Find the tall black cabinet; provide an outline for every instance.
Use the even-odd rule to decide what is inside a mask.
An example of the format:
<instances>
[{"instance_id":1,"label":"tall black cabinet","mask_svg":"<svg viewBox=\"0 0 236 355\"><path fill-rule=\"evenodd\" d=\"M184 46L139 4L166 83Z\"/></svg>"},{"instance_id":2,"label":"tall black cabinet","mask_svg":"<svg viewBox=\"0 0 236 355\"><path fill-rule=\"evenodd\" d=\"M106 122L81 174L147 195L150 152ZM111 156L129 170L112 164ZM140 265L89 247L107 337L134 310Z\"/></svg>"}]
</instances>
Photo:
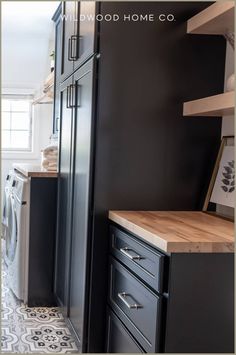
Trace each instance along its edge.
<instances>
[{"instance_id":1,"label":"tall black cabinet","mask_svg":"<svg viewBox=\"0 0 236 355\"><path fill-rule=\"evenodd\" d=\"M186 31L186 20L207 6L208 2L82 2L62 2L64 18L62 25L61 60L61 71L55 79L60 82L60 149L56 261L54 293L77 339L82 352L104 352L105 345L108 241L108 210L201 210L220 142L221 122L220 118L182 118L182 103L195 98L215 94L223 91L225 42L220 36L187 36ZM155 21L124 21L124 15L140 14L153 13ZM119 15L119 21L90 21L87 15L102 14ZM158 15L163 14L174 14L175 21L158 21ZM74 17L85 14L80 21L73 21Z\"/></svg>"}]
</instances>

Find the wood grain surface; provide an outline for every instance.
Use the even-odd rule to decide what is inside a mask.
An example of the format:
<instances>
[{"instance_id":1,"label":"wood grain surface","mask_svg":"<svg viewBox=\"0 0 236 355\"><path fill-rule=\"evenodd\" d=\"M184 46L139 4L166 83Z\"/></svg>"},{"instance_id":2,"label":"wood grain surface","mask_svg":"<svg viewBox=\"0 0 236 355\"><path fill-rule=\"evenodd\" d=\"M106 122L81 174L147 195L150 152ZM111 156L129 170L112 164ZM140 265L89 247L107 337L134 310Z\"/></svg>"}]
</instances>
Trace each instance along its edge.
<instances>
[{"instance_id":1,"label":"wood grain surface","mask_svg":"<svg viewBox=\"0 0 236 355\"><path fill-rule=\"evenodd\" d=\"M229 91L231 92L227 92L220 94L216 95L195 100L184 103L183 116L201 116L206 117L204 116L214 117L226 115L233 115L234 113L235 99L235 95L234 91Z\"/></svg>"},{"instance_id":2,"label":"wood grain surface","mask_svg":"<svg viewBox=\"0 0 236 355\"><path fill-rule=\"evenodd\" d=\"M234 252L234 223L216 216L210 215L206 213L197 211L121 211L109 211L109 219L123 227L154 246L168 253L203 252L210 252L214 253L225 252Z\"/></svg>"},{"instance_id":3,"label":"wood grain surface","mask_svg":"<svg viewBox=\"0 0 236 355\"><path fill-rule=\"evenodd\" d=\"M39 165L35 165L24 163L26 164L21 163L23 164L18 163L20 164L13 164L13 168L22 174L27 177L50 177L54 178L58 176L58 175L57 171L52 171L54 172L48 171L47 171Z\"/></svg>"},{"instance_id":4,"label":"wood grain surface","mask_svg":"<svg viewBox=\"0 0 236 355\"><path fill-rule=\"evenodd\" d=\"M218 1L187 21L187 33L204 34L224 34L228 32L234 32L234 13L235 1Z\"/></svg>"}]
</instances>

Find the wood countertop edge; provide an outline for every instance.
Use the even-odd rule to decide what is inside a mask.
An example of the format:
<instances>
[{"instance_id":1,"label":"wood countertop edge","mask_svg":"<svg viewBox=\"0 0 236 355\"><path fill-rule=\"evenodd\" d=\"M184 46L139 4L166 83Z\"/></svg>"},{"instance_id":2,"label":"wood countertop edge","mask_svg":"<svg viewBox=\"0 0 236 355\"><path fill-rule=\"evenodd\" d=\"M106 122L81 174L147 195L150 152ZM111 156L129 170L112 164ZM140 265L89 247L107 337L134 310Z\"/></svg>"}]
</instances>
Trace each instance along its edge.
<instances>
[{"instance_id":1,"label":"wood countertop edge","mask_svg":"<svg viewBox=\"0 0 236 355\"><path fill-rule=\"evenodd\" d=\"M39 173L35 172L28 172L27 175L29 177L35 177L50 178L54 178L58 177L58 173L56 172L37 172Z\"/></svg>"},{"instance_id":2,"label":"wood countertop edge","mask_svg":"<svg viewBox=\"0 0 236 355\"><path fill-rule=\"evenodd\" d=\"M14 170L18 171L19 172L23 175L27 177L33 177L50 178L57 178L58 176L58 172L54 172L42 171L34 172L36 171L28 171L23 168L23 167L21 168L20 166L14 165Z\"/></svg>"},{"instance_id":3,"label":"wood countertop edge","mask_svg":"<svg viewBox=\"0 0 236 355\"><path fill-rule=\"evenodd\" d=\"M198 242L168 242L167 252L170 253L234 253L234 247L235 249L234 243L228 242Z\"/></svg>"},{"instance_id":4,"label":"wood countertop edge","mask_svg":"<svg viewBox=\"0 0 236 355\"><path fill-rule=\"evenodd\" d=\"M164 240L160 237L133 223L122 217L116 215L115 212L109 211L109 219L125 228L132 233L133 233L145 241L146 241L155 246L166 252L168 252L167 247L167 241ZM153 238L155 238L155 242L153 242Z\"/></svg>"},{"instance_id":5,"label":"wood countertop edge","mask_svg":"<svg viewBox=\"0 0 236 355\"><path fill-rule=\"evenodd\" d=\"M235 249L234 242L220 241L193 242L187 241L182 240L173 242L165 240L160 236L143 228L123 217L117 215L118 211L109 211L109 219L124 228L138 237L143 240L147 242L153 246L169 254L174 253L233 253Z\"/></svg>"}]
</instances>

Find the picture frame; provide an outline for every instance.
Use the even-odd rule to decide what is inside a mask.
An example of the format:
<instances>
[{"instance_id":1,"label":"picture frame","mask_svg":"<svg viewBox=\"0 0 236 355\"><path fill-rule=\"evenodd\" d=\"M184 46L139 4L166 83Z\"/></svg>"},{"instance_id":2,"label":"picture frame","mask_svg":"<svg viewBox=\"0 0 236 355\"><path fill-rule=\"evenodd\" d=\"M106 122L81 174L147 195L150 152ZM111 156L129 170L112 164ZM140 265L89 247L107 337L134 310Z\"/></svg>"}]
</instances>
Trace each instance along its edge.
<instances>
[{"instance_id":1,"label":"picture frame","mask_svg":"<svg viewBox=\"0 0 236 355\"><path fill-rule=\"evenodd\" d=\"M207 212L208 210L209 203L213 203L218 204L229 207L234 208L235 194L235 185L234 150L234 136L223 136L212 175L202 210Z\"/></svg>"}]
</instances>

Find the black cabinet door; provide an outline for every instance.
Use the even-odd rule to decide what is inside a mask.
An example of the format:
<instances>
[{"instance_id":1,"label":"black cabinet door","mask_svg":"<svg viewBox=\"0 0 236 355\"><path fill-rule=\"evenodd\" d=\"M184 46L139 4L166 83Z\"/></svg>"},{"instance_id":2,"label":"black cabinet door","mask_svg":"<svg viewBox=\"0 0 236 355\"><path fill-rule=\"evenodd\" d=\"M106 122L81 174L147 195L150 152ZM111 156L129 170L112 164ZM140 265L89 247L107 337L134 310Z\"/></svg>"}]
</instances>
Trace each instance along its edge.
<instances>
[{"instance_id":1,"label":"black cabinet door","mask_svg":"<svg viewBox=\"0 0 236 355\"><path fill-rule=\"evenodd\" d=\"M73 71L77 69L93 54L95 50L94 46L95 40L94 38L96 21L95 20L96 8L99 5L94 1L64 1L62 4L62 49L61 72L61 81L65 80Z\"/></svg>"},{"instance_id":2,"label":"black cabinet door","mask_svg":"<svg viewBox=\"0 0 236 355\"><path fill-rule=\"evenodd\" d=\"M77 44L77 57L74 63L74 68L75 70L81 66L95 51L95 32L96 20L95 22L96 8L99 5L94 1L78 1L76 8L76 18L81 20L77 22L75 32L76 30Z\"/></svg>"},{"instance_id":3,"label":"black cabinet door","mask_svg":"<svg viewBox=\"0 0 236 355\"><path fill-rule=\"evenodd\" d=\"M57 223L56 259L55 272L54 292L58 302L62 308L64 315L67 315L68 293L69 256L70 248L71 208L71 184L72 174L71 175L72 154L73 110L69 107L68 96L72 83L72 79L70 78L61 85L60 94L60 116L61 118L60 133L59 176L58 181L58 200Z\"/></svg>"},{"instance_id":4,"label":"black cabinet door","mask_svg":"<svg viewBox=\"0 0 236 355\"><path fill-rule=\"evenodd\" d=\"M113 312L109 310L108 313L107 339L107 353L145 353L135 340L122 323L119 319Z\"/></svg>"},{"instance_id":5,"label":"black cabinet door","mask_svg":"<svg viewBox=\"0 0 236 355\"><path fill-rule=\"evenodd\" d=\"M73 71L73 67L74 60L77 56L76 51L76 35L75 31L76 15L76 1L63 1L62 4L62 46L61 69L61 82L65 80Z\"/></svg>"},{"instance_id":6,"label":"black cabinet door","mask_svg":"<svg viewBox=\"0 0 236 355\"><path fill-rule=\"evenodd\" d=\"M60 123L60 85L61 65L61 61L62 39L62 21L61 17L62 9L62 4L60 4L53 18L53 19L55 23L55 58L54 79L54 97L53 118L53 134L58 134Z\"/></svg>"},{"instance_id":7,"label":"black cabinet door","mask_svg":"<svg viewBox=\"0 0 236 355\"><path fill-rule=\"evenodd\" d=\"M84 332L86 319L85 302L88 297L86 289L86 277L88 277L87 263L88 245L89 212L90 208L90 176L92 133L92 107L93 85L93 61L89 61L80 69L74 74L76 92L75 109L75 134L74 157L74 170L73 193L72 237L71 258L70 300L69 319L78 337L83 352L84 350L84 339L86 335Z\"/></svg>"}]
</instances>

